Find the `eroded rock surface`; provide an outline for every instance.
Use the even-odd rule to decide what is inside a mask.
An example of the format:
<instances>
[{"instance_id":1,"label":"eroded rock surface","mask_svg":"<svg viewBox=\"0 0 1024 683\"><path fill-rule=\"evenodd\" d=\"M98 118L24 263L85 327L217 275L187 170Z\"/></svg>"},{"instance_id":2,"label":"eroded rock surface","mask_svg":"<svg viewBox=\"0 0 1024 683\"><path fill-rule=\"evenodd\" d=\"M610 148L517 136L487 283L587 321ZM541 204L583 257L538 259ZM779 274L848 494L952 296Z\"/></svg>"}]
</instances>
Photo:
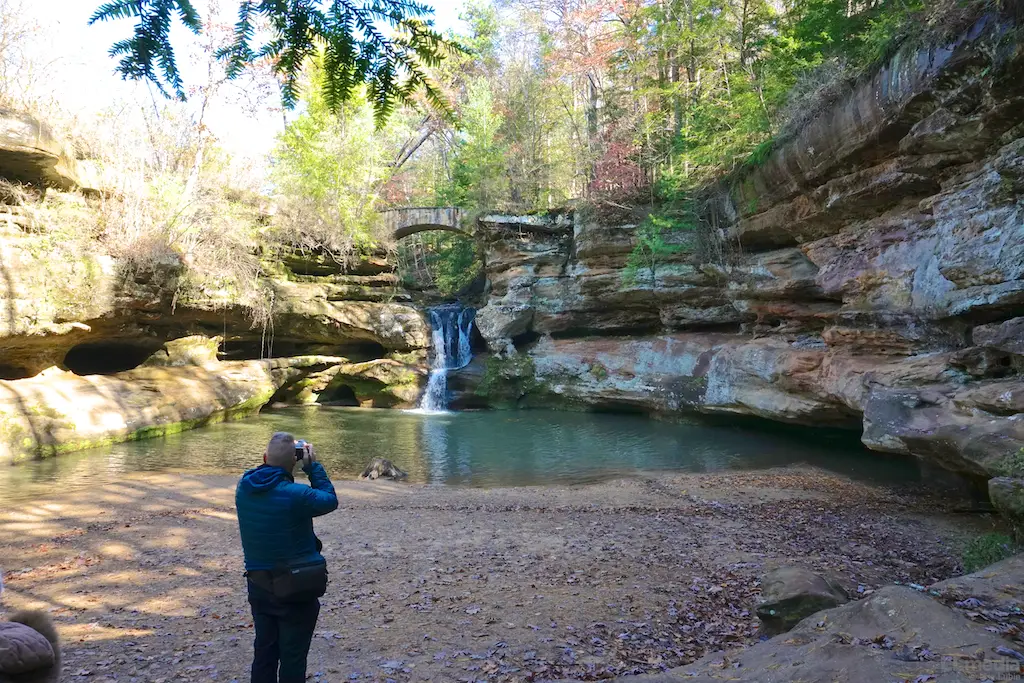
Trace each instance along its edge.
<instances>
[{"instance_id":1,"label":"eroded rock surface","mask_svg":"<svg viewBox=\"0 0 1024 683\"><path fill-rule=\"evenodd\" d=\"M805 568L793 566L785 566L771 571L761 582L761 602L757 608L757 615L764 625L767 632L779 633L788 630L808 616L824 609L836 607L848 601L848 595L838 584Z\"/></svg>"},{"instance_id":2,"label":"eroded rock surface","mask_svg":"<svg viewBox=\"0 0 1024 683\"><path fill-rule=\"evenodd\" d=\"M284 359L216 362L211 364L173 367L141 367L118 374L82 376L52 368L30 379L0 382L0 463L78 450L116 442L158 436L257 412L282 388L345 360L331 357L306 357Z\"/></svg>"},{"instance_id":3,"label":"eroded rock surface","mask_svg":"<svg viewBox=\"0 0 1024 683\"><path fill-rule=\"evenodd\" d=\"M668 233L666 240L680 248L649 269L630 272L627 263L642 217L583 209L516 221L506 216L484 216L477 226L486 246L490 296L476 319L494 357L476 383L475 394L493 405L569 405L666 413L689 411L742 414L807 425L834 425L860 429L869 448L918 457L982 481L999 474L999 463L1024 447L1024 346L1024 77L1024 45L1014 27L990 15L947 44L905 50L791 138L780 142L762 165L745 167L706 192L703 221L694 232Z\"/></svg>"},{"instance_id":4,"label":"eroded rock surface","mask_svg":"<svg viewBox=\"0 0 1024 683\"><path fill-rule=\"evenodd\" d=\"M67 353L79 345L111 344L138 347L144 359L165 342L192 336L220 336L231 359L308 354L349 355L354 347L372 345L380 348L379 354L427 349L430 329L422 313L412 305L394 300L404 298L393 273L362 275L338 273L359 271L366 264L373 269L372 258L350 266L335 263L326 275L299 275L281 263L265 281L267 318L260 323L252 310L241 304L231 292L195 292L180 286L184 265L172 257L141 271L128 270L95 245L70 259L51 259L40 245L50 237L0 225L0 379L28 378L51 366L64 367ZM289 259L299 271L312 269L319 259L314 255Z\"/></svg>"},{"instance_id":5,"label":"eroded rock surface","mask_svg":"<svg viewBox=\"0 0 1024 683\"><path fill-rule=\"evenodd\" d=\"M55 186L64 189L88 188L87 175L81 174L74 153L53 132L47 125L30 115L0 107L0 177L16 183L20 183Z\"/></svg>"}]
</instances>

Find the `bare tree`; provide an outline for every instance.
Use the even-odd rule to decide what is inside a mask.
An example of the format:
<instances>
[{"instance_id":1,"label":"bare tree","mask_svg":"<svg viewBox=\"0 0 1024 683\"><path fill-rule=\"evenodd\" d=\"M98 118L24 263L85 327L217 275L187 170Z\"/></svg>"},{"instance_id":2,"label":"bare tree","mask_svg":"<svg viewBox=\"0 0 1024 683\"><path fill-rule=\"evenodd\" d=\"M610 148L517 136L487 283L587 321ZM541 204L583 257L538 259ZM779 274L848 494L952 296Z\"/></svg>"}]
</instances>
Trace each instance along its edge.
<instances>
[{"instance_id":1,"label":"bare tree","mask_svg":"<svg viewBox=\"0 0 1024 683\"><path fill-rule=\"evenodd\" d=\"M28 0L0 0L0 105L39 114L54 105L52 94L44 86L48 76L55 67L57 60L45 57L42 48L44 33L43 27L31 14Z\"/></svg>"}]
</instances>

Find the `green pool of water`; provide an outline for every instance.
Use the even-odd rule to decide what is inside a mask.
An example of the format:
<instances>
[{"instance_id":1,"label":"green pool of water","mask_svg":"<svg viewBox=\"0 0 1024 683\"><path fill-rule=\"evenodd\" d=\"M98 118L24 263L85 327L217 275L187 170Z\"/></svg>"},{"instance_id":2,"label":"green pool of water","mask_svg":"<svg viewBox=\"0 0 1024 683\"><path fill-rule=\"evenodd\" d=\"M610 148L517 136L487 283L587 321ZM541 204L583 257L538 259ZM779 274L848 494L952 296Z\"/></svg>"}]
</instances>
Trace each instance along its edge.
<instances>
[{"instance_id":1,"label":"green pool of water","mask_svg":"<svg viewBox=\"0 0 1024 683\"><path fill-rule=\"evenodd\" d=\"M805 463L879 484L915 482L921 477L914 461L877 455L861 447L855 434L821 430L754 427L729 421L669 423L632 415L530 411L506 412L472 412L426 415L397 411L310 407L268 411L246 420L221 424L168 437L130 443L0 468L0 501L14 501L58 488L99 486L122 473L137 471L170 471L237 474L260 463L265 445L273 431L287 431L314 443L319 456L333 478L355 478L373 457L386 457L410 473L410 481L442 485L500 486L584 483L654 471L712 472L733 469L761 469Z\"/></svg>"}]
</instances>

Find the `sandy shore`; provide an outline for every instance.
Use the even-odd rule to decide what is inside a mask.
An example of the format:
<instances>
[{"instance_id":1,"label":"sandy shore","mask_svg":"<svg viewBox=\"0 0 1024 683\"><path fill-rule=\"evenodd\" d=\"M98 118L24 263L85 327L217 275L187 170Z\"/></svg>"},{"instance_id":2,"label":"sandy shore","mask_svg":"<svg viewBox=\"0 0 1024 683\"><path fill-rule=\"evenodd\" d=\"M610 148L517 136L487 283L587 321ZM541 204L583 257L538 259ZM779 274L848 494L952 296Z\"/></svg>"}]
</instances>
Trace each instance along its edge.
<instances>
[{"instance_id":1,"label":"sandy shore","mask_svg":"<svg viewBox=\"0 0 1024 683\"><path fill-rule=\"evenodd\" d=\"M710 650L746 645L759 638L753 610L760 576L779 563L796 562L833 575L855 593L864 594L893 581L928 583L958 574L958 544L983 523L973 516L942 513L939 500L871 487L816 470L784 470L757 474L663 475L584 486L494 489L436 488L388 483L337 482L341 509L317 522L332 575L310 656L310 673L318 681L513 681L567 677L592 680L622 673L653 671L690 662ZM0 564L6 576L2 610L30 607L51 609L67 644L65 677L69 681L247 681L253 631L245 594L233 501L234 477L151 474L123 478L98 489L61 494L0 510Z\"/></svg>"}]
</instances>

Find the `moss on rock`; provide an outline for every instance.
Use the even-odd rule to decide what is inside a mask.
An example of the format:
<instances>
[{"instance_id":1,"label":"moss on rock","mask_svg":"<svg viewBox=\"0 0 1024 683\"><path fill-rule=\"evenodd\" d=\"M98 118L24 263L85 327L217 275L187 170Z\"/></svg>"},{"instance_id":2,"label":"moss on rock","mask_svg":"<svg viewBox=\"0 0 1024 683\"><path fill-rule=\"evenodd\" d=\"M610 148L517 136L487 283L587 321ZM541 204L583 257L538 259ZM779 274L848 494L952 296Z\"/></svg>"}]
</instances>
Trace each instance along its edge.
<instances>
[{"instance_id":1,"label":"moss on rock","mask_svg":"<svg viewBox=\"0 0 1024 683\"><path fill-rule=\"evenodd\" d=\"M538 377L535 363L528 354L515 354L504 358L493 356L488 359L483 378L475 390L476 395L487 400L490 405L500 408L515 407L524 399L532 394L545 393L546 386Z\"/></svg>"},{"instance_id":2,"label":"moss on rock","mask_svg":"<svg viewBox=\"0 0 1024 683\"><path fill-rule=\"evenodd\" d=\"M163 436L256 413L283 387L298 382L337 363L338 359L327 357L213 363L201 366L145 367L115 375L83 377L60 371L48 372L31 379L0 383L0 462L42 457L129 441Z\"/></svg>"}]
</instances>

